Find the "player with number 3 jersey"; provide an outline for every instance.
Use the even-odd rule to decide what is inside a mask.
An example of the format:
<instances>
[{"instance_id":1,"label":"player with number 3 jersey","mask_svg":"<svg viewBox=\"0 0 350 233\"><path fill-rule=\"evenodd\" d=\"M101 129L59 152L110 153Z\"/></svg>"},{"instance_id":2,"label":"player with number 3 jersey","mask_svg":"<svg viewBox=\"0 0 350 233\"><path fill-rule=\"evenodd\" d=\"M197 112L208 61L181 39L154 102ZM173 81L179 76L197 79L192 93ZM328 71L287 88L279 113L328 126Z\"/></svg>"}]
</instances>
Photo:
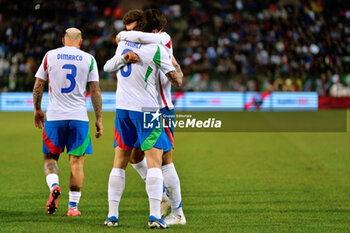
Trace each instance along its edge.
<instances>
[{"instance_id":1,"label":"player with number 3 jersey","mask_svg":"<svg viewBox=\"0 0 350 233\"><path fill-rule=\"evenodd\" d=\"M64 47L48 51L44 57L42 62L35 76L36 80L33 92L35 126L40 128L44 127L43 136L44 169L47 183L50 189L50 195L46 207L48 214L52 214L56 211L59 197L61 192L58 180L58 169L57 162L61 153L66 149L69 159L71 168L69 202L67 216L79 216L81 214L78 208L84 177L83 167L85 154L92 154L92 150L89 126L89 122L86 105L86 86L89 84L92 102L94 107L96 118L96 138L98 138L103 134L102 117L102 105L101 94L98 83L99 79L97 65L93 56L79 49L82 43L82 39L80 30L75 28L70 28L66 30L64 38L62 40ZM41 109L41 102L44 86L48 81L49 102L46 114L46 121L44 114Z\"/></svg>"}]
</instances>

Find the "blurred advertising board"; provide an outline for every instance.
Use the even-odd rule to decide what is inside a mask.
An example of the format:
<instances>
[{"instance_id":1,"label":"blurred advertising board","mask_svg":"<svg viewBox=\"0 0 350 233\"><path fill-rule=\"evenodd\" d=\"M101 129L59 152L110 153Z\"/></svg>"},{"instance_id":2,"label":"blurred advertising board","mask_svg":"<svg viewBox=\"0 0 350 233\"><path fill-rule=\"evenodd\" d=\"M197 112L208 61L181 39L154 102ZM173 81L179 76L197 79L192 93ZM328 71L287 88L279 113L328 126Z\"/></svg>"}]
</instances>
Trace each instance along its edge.
<instances>
[{"instance_id":1,"label":"blurred advertising board","mask_svg":"<svg viewBox=\"0 0 350 233\"><path fill-rule=\"evenodd\" d=\"M314 111L318 109L318 96L316 92L266 92L262 93L256 92L178 92L173 94L173 99L176 110L181 111L265 111ZM0 93L0 111L33 111L33 102L32 93L28 92L15 92L11 93ZM103 111L115 111L115 92L106 92L102 93L103 107ZM49 99L47 93L44 93L42 100L42 109L45 111L47 107ZM93 110L91 100L89 95L87 95L87 107L89 111Z\"/></svg>"}]
</instances>

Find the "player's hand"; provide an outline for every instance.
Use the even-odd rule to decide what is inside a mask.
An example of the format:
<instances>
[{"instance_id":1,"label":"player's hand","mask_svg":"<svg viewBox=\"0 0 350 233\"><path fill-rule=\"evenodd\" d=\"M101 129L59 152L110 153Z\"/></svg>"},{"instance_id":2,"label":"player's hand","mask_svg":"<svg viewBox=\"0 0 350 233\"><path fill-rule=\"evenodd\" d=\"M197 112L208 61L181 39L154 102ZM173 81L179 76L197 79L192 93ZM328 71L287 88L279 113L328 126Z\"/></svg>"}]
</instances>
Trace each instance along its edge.
<instances>
[{"instance_id":1,"label":"player's hand","mask_svg":"<svg viewBox=\"0 0 350 233\"><path fill-rule=\"evenodd\" d=\"M45 120L45 116L43 112L41 111L43 110L34 110L34 116L35 126L38 128L42 129L43 126L44 128Z\"/></svg>"},{"instance_id":2,"label":"player's hand","mask_svg":"<svg viewBox=\"0 0 350 233\"><path fill-rule=\"evenodd\" d=\"M97 133L96 131L95 137L98 138L102 136L103 132L103 130L102 119L98 119L100 120L96 120L95 124L96 128Z\"/></svg>"},{"instance_id":3,"label":"player's hand","mask_svg":"<svg viewBox=\"0 0 350 233\"><path fill-rule=\"evenodd\" d=\"M128 51L125 55L124 53L124 59L129 63L135 63L139 61L139 58L137 54L131 51L129 53Z\"/></svg>"},{"instance_id":4,"label":"player's hand","mask_svg":"<svg viewBox=\"0 0 350 233\"><path fill-rule=\"evenodd\" d=\"M118 34L117 36L116 34L115 39L116 44L119 44L120 40L118 37Z\"/></svg>"}]
</instances>

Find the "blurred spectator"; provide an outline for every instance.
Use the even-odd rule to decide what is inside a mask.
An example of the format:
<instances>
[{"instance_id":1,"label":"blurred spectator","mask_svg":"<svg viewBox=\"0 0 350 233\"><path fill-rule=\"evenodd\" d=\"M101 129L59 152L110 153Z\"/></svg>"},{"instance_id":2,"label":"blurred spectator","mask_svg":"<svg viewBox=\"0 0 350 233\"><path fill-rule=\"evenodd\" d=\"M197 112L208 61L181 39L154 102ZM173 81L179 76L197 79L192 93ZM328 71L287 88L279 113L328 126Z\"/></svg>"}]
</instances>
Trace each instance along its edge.
<instances>
[{"instance_id":1,"label":"blurred spectator","mask_svg":"<svg viewBox=\"0 0 350 233\"><path fill-rule=\"evenodd\" d=\"M173 37L174 54L182 66L185 76L182 91L316 91L321 95L350 96L350 5L348 1L336 0L255 0L189 1L169 0L159 1L149 0L150 5L139 6L160 8L169 19L167 31ZM0 91L31 91L34 80L33 76L45 52L59 45L65 28L75 26L82 29L84 39L82 48L95 56L99 65L102 90L113 91L114 75L102 72L103 63L114 54L116 46L113 42L113 38L119 31L124 29L121 19L126 9L122 8L124 1L64 1L48 0L28 2L26 1L0 0Z\"/></svg>"}]
</instances>

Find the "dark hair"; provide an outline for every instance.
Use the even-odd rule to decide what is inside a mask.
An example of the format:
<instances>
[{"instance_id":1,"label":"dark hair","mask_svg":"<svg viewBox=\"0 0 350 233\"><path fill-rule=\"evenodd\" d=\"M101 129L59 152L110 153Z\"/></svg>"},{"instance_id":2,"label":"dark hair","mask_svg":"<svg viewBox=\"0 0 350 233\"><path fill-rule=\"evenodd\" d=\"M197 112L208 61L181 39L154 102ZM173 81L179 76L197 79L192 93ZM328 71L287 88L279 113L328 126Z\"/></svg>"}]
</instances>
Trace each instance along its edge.
<instances>
[{"instance_id":1,"label":"dark hair","mask_svg":"<svg viewBox=\"0 0 350 233\"><path fill-rule=\"evenodd\" d=\"M158 10L156 9L148 9L144 11L143 14L142 20L139 27L140 30L146 32L151 32L156 29L159 31L165 28L167 24L167 20L164 14Z\"/></svg>"},{"instance_id":2,"label":"dark hair","mask_svg":"<svg viewBox=\"0 0 350 233\"><path fill-rule=\"evenodd\" d=\"M143 15L143 11L142 10L134 9L135 10L131 10L126 13L123 18L123 24L126 25L127 25L135 21L139 22L137 23L139 24L142 19Z\"/></svg>"}]
</instances>

